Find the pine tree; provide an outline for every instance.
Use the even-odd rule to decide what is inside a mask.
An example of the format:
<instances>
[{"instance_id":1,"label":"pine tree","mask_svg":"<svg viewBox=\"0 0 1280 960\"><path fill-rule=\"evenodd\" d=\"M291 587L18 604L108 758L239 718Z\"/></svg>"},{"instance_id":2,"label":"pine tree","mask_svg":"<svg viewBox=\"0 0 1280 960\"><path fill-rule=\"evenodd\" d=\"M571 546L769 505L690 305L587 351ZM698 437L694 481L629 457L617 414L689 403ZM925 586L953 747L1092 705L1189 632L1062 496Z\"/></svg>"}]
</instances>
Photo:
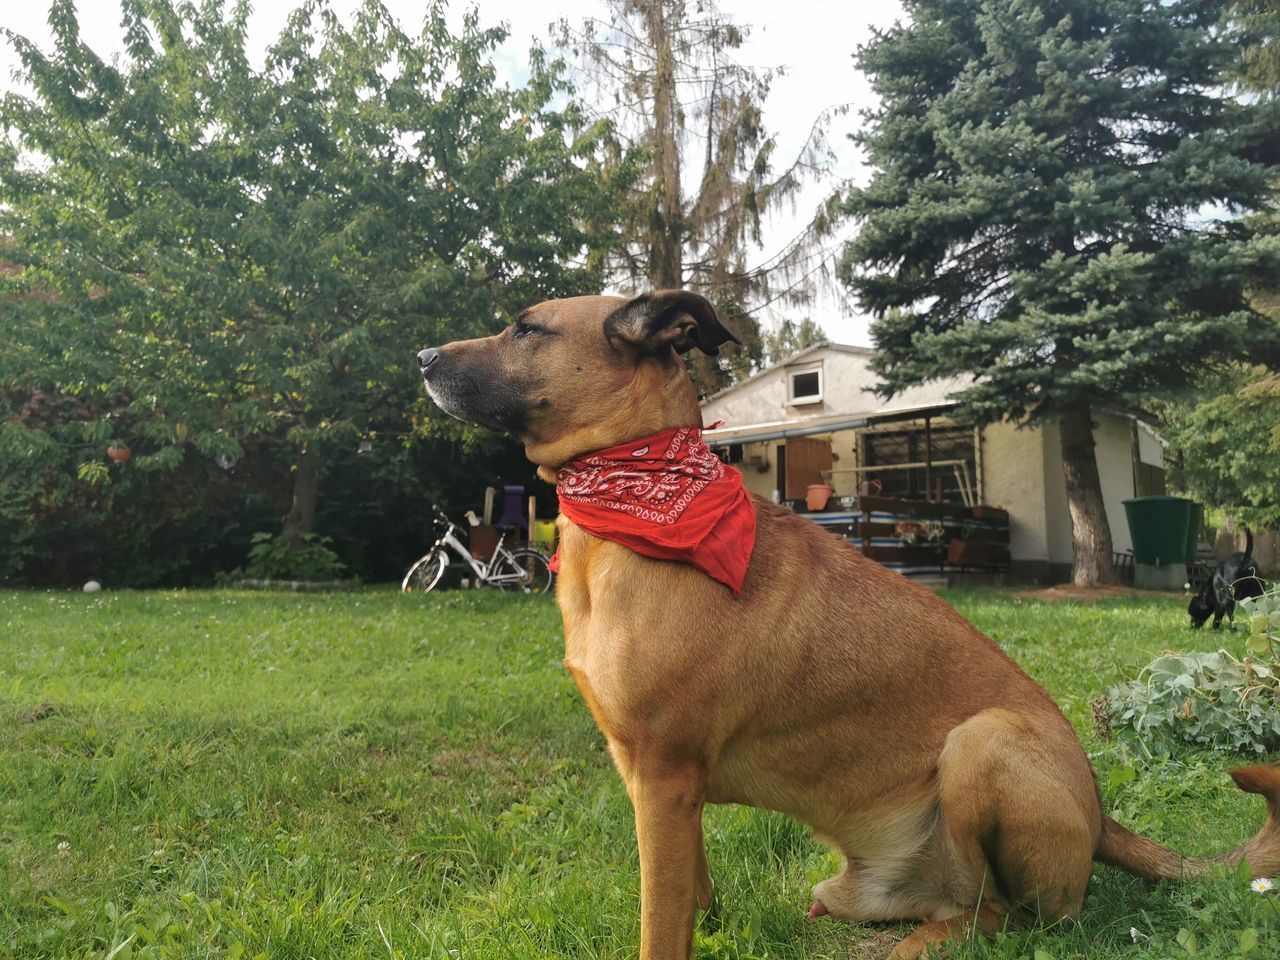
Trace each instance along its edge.
<instances>
[{"instance_id":1,"label":"pine tree","mask_svg":"<svg viewBox=\"0 0 1280 960\"><path fill-rule=\"evenodd\" d=\"M845 251L843 280L875 317L876 368L890 392L940 376L973 375L973 383L959 394L963 412L979 421L1058 422L1075 549L1073 580L1080 585L1112 580L1111 538L1103 506L1091 423L1098 410L1135 410L1152 397L1179 387L1207 363L1238 357L1273 330L1251 307L1244 292L1249 272L1280 267L1280 242L1254 233L1238 216L1264 204L1276 173L1251 151L1278 119L1275 104L1235 98L1224 82L1240 56L1221 20L1224 5L1208 0L906 0L909 21L876 36L857 56L882 100L859 139L875 172L871 183L850 196L846 209L861 219L861 232Z\"/></svg>"}]
</instances>

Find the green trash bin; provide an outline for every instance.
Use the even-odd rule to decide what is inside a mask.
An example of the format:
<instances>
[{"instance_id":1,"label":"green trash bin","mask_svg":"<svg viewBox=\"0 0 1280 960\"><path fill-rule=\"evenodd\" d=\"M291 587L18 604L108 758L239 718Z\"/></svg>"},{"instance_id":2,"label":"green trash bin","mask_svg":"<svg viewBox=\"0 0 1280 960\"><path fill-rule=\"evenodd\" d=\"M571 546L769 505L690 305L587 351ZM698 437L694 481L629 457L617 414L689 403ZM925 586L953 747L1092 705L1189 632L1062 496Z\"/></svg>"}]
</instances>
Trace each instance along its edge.
<instances>
[{"instance_id":1,"label":"green trash bin","mask_svg":"<svg viewBox=\"0 0 1280 960\"><path fill-rule=\"evenodd\" d=\"M1195 561L1203 505L1185 498L1166 496L1149 496L1122 501L1133 545L1135 569L1135 586L1162 589L1181 589L1186 577L1186 565Z\"/></svg>"}]
</instances>

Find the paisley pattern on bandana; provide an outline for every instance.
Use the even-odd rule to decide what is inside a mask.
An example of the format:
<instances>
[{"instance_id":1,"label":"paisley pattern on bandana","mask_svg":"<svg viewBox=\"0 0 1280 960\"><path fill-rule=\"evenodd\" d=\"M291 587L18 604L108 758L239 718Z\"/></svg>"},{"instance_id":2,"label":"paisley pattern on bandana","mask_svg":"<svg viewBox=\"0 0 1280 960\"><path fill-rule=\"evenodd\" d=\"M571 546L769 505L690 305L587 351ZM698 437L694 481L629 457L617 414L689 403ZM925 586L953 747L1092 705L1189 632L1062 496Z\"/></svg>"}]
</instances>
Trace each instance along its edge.
<instances>
[{"instance_id":1,"label":"paisley pattern on bandana","mask_svg":"<svg viewBox=\"0 0 1280 960\"><path fill-rule=\"evenodd\" d=\"M742 588L755 540L755 509L737 470L725 466L702 440L700 427L674 428L596 452L570 462L557 472L557 491L563 516L592 535L621 544L644 556L690 564L738 593ZM558 551L552 568L558 570L562 561Z\"/></svg>"},{"instance_id":2,"label":"paisley pattern on bandana","mask_svg":"<svg viewBox=\"0 0 1280 960\"><path fill-rule=\"evenodd\" d=\"M571 462L557 473L557 492L559 497L621 512L656 524L674 524L691 501L709 485L724 476L724 465L701 439L701 429L681 428L673 431L657 457L649 457L654 445L650 442L620 445Z\"/></svg>"}]
</instances>

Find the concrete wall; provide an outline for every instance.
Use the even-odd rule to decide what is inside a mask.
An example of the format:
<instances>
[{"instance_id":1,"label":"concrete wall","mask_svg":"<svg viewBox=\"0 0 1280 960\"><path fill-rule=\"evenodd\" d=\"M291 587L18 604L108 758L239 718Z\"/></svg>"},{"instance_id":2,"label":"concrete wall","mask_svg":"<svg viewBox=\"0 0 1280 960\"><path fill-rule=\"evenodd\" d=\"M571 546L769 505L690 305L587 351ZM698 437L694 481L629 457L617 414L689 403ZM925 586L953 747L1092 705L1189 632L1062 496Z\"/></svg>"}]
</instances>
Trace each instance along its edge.
<instances>
[{"instance_id":1,"label":"concrete wall","mask_svg":"<svg viewBox=\"0 0 1280 960\"><path fill-rule=\"evenodd\" d=\"M745 444L743 450L743 462L735 465L742 473L746 490L769 499L777 485L777 447L787 441L778 439ZM826 435L817 435L813 439L830 439L833 456L833 469L832 484L838 496L856 494L859 482L858 475L848 470L857 465L857 431L845 430ZM764 468L759 467L760 463L768 465Z\"/></svg>"},{"instance_id":2,"label":"concrete wall","mask_svg":"<svg viewBox=\"0 0 1280 960\"><path fill-rule=\"evenodd\" d=\"M982 469L983 499L986 505L1000 507L1010 513L1010 555L1014 563L1045 562L1049 556L1045 508L1045 481L1042 432L1038 427L1019 428L1006 422L985 426L982 435Z\"/></svg>"},{"instance_id":3,"label":"concrete wall","mask_svg":"<svg viewBox=\"0 0 1280 960\"><path fill-rule=\"evenodd\" d=\"M777 470L776 446L780 441L766 441L744 445L744 462L736 465L743 475L744 485L749 492L769 500L776 485ZM768 466L762 468L753 465L752 461L757 459Z\"/></svg>"},{"instance_id":4,"label":"concrete wall","mask_svg":"<svg viewBox=\"0 0 1280 960\"><path fill-rule=\"evenodd\" d=\"M1140 462L1164 469L1164 445L1151 427L1139 421L1137 427Z\"/></svg>"},{"instance_id":5,"label":"concrete wall","mask_svg":"<svg viewBox=\"0 0 1280 960\"><path fill-rule=\"evenodd\" d=\"M833 469L831 482L837 496L856 495L860 483L860 475L851 471L858 463L857 447L858 439L858 432L854 430L835 431L831 436L833 456Z\"/></svg>"},{"instance_id":6,"label":"concrete wall","mask_svg":"<svg viewBox=\"0 0 1280 960\"><path fill-rule=\"evenodd\" d=\"M1060 435L1056 424L1018 429L1006 422L984 428L982 454L985 503L1010 511L1010 553L1015 566L1037 576L1057 576L1070 567L1074 557L1071 522L1062 467ZM1122 501L1134 495L1131 421L1126 418L1103 414L1098 416L1094 434L1105 508L1115 551L1124 552L1132 548ZM1141 447L1147 457L1162 462L1162 451L1154 434L1148 434L1148 443Z\"/></svg>"}]
</instances>

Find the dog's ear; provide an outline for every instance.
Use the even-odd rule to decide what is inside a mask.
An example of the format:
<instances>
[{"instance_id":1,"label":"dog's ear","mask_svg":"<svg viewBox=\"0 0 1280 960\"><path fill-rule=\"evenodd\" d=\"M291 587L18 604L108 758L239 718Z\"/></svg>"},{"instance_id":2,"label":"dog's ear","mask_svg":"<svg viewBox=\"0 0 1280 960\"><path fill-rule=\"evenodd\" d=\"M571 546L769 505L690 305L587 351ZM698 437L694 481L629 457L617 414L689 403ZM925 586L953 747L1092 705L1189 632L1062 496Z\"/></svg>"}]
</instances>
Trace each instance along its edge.
<instances>
[{"instance_id":1,"label":"dog's ear","mask_svg":"<svg viewBox=\"0 0 1280 960\"><path fill-rule=\"evenodd\" d=\"M712 305L699 294L678 290L662 290L638 296L613 312L604 320L604 333L612 341L620 341L645 351L656 352L672 346L681 355L696 347L709 355L717 355L721 344L728 342L741 343L739 339L722 325Z\"/></svg>"}]
</instances>

